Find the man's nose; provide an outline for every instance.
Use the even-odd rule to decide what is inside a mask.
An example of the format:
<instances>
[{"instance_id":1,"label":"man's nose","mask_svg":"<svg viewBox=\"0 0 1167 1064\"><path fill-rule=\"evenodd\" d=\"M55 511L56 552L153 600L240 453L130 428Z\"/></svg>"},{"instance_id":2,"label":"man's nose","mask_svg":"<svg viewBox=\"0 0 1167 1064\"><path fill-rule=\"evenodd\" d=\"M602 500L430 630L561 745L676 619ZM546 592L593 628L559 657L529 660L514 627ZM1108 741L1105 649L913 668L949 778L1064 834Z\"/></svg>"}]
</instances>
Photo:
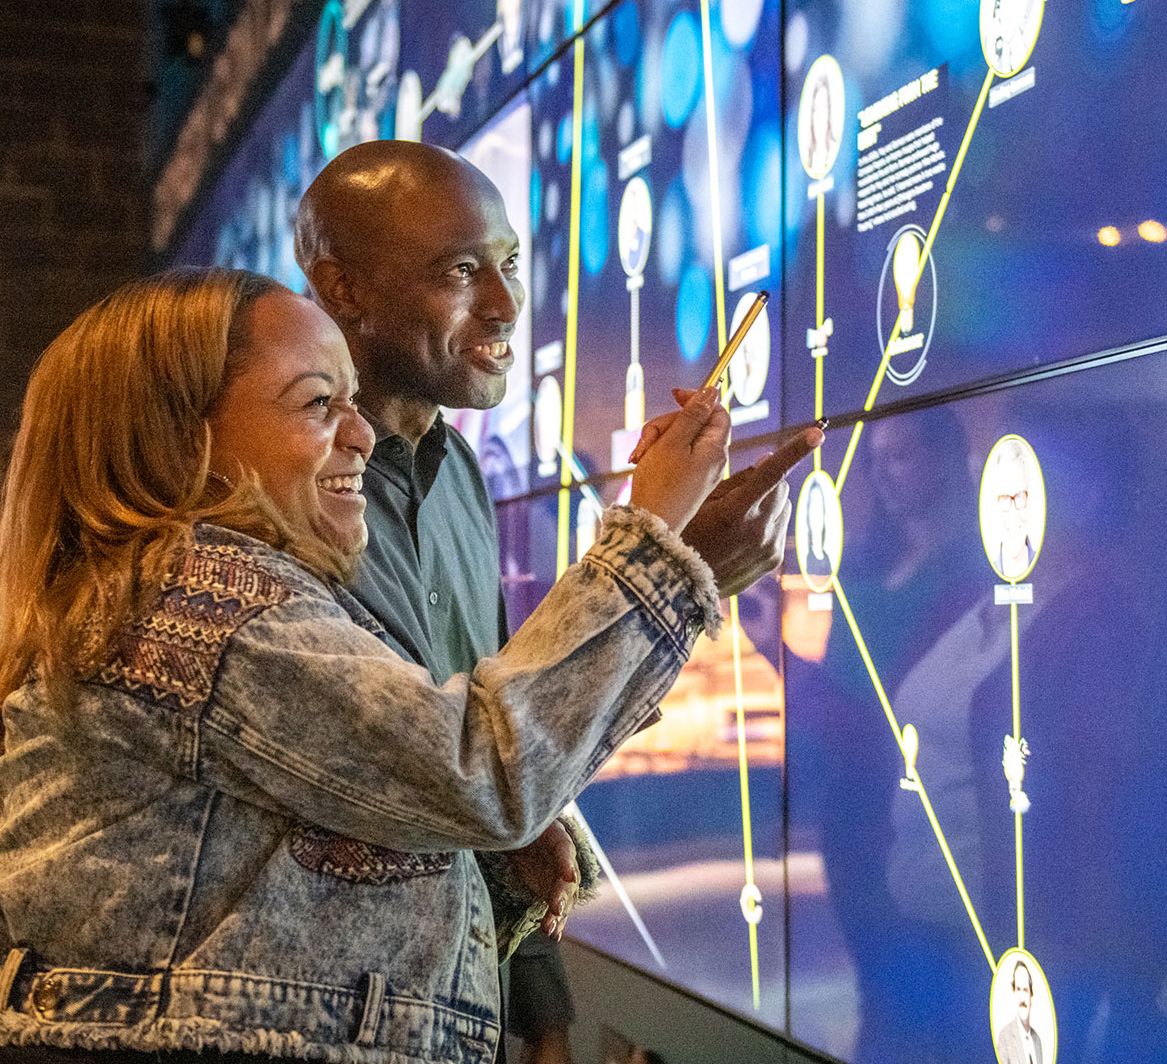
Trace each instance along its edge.
<instances>
[{"instance_id":1,"label":"man's nose","mask_svg":"<svg viewBox=\"0 0 1167 1064\"><path fill-rule=\"evenodd\" d=\"M479 314L486 320L502 322L508 324L515 324L525 299L525 292L522 285L517 278L508 276L500 270L491 270L488 277L484 278L480 291Z\"/></svg>"}]
</instances>

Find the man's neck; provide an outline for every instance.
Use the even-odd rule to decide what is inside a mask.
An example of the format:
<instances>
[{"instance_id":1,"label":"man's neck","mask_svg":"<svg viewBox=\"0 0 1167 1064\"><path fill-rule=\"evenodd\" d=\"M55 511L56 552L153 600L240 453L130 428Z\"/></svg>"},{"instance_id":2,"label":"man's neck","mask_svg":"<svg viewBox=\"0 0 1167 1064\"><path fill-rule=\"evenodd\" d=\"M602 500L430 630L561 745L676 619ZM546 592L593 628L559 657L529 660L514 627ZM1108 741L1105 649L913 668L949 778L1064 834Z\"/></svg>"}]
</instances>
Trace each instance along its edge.
<instances>
[{"instance_id":1,"label":"man's neck","mask_svg":"<svg viewBox=\"0 0 1167 1064\"><path fill-rule=\"evenodd\" d=\"M437 405L425 399L401 396L375 397L362 396L361 405L371 417L379 437L386 435L396 435L405 439L414 450L420 441L433 426L439 410Z\"/></svg>"}]
</instances>

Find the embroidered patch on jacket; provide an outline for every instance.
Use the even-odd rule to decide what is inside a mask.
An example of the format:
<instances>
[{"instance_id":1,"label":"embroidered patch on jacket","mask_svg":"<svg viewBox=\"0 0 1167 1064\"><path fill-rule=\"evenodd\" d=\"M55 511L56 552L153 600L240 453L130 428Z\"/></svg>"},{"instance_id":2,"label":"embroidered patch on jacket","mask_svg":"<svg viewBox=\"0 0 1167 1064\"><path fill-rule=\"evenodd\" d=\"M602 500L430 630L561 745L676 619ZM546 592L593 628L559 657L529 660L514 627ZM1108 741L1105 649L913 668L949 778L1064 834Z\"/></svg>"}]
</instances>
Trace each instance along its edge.
<instances>
[{"instance_id":1,"label":"embroidered patch on jacket","mask_svg":"<svg viewBox=\"0 0 1167 1064\"><path fill-rule=\"evenodd\" d=\"M445 872L452 867L454 853L408 853L390 849L340 835L314 825L300 824L293 830L290 840L290 850L295 860L309 870L351 882L377 885Z\"/></svg>"},{"instance_id":2,"label":"embroidered patch on jacket","mask_svg":"<svg viewBox=\"0 0 1167 1064\"><path fill-rule=\"evenodd\" d=\"M218 665L229 638L250 618L287 598L289 591L281 581L260 567L249 552L234 546L196 545L188 552L181 571L168 578L152 611L123 630L115 640L112 657L96 676L99 682L135 693L143 692L170 709L188 709L202 705L209 699Z\"/></svg>"}]
</instances>

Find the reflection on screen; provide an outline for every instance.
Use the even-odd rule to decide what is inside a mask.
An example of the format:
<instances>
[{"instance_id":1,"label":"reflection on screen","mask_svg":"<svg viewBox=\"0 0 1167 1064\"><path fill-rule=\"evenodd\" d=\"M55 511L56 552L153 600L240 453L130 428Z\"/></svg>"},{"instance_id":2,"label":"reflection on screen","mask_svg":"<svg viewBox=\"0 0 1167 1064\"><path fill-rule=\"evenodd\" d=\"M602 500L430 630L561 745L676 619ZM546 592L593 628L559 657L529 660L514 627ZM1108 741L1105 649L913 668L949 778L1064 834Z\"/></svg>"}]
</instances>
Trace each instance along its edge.
<instances>
[{"instance_id":1,"label":"reflection on screen","mask_svg":"<svg viewBox=\"0 0 1167 1064\"><path fill-rule=\"evenodd\" d=\"M971 1046L996 1046L1017 1014L1013 967L1032 1008L1034 1038L1065 1060L1157 1059L1164 1049L1163 978L1167 925L1156 902L1167 884L1161 799L1153 797L1165 755L1153 737L1167 688L1167 654L1157 629L1167 603L1162 463L1147 427L1167 415L1161 354L874 422L863 436L841 499L845 536L831 592L816 597L803 576L788 578L784 615L791 862L808 853L821 861L825 890L791 894L792 1033L847 1060L965 1059ZM832 435L822 459L828 469L841 460L847 435Z\"/></svg>"}]
</instances>

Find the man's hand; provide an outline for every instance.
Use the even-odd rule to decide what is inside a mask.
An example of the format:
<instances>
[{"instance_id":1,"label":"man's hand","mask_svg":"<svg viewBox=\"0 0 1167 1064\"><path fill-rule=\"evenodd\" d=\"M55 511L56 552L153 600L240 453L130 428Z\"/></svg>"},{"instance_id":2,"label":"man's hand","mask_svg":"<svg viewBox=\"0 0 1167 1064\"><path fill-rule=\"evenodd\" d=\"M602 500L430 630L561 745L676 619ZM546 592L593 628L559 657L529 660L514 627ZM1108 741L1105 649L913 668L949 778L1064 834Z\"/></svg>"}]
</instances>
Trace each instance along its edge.
<instances>
[{"instance_id":1,"label":"man's hand","mask_svg":"<svg viewBox=\"0 0 1167 1064\"><path fill-rule=\"evenodd\" d=\"M697 551L712 568L722 598L739 593L782 563L791 507L785 474L823 442L823 431L812 426L787 439L757 465L741 471L719 483L682 531L682 539ZM657 417L645 425L642 437L629 458L634 464L678 415L678 411ZM678 403L685 403L693 393L679 389L673 391Z\"/></svg>"},{"instance_id":2,"label":"man's hand","mask_svg":"<svg viewBox=\"0 0 1167 1064\"><path fill-rule=\"evenodd\" d=\"M576 848L570 835L561 822L556 819L536 841L521 849L508 852L507 856L516 875L537 898L547 903L548 911L540 926L544 933L559 940L562 936L564 924L577 898L580 879L576 859Z\"/></svg>"}]
</instances>

